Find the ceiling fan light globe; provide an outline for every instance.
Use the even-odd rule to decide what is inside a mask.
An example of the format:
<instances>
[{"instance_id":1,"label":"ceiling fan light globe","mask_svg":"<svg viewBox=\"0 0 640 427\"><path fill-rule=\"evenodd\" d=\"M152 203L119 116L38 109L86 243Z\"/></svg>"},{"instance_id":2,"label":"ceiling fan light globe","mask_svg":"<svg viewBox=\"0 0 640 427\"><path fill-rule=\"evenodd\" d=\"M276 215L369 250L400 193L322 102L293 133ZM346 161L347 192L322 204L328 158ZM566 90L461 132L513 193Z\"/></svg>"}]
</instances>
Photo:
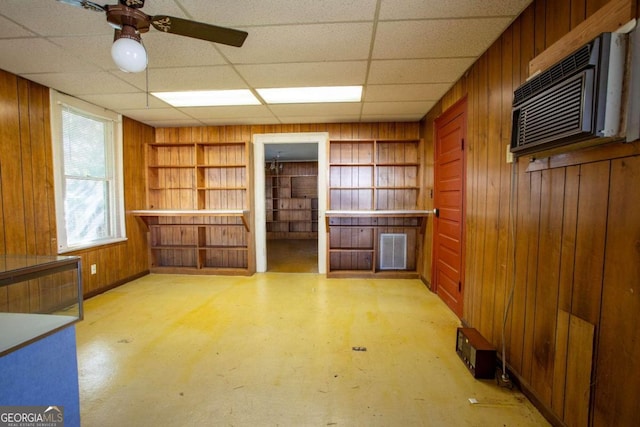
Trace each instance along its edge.
<instances>
[{"instance_id":1,"label":"ceiling fan light globe","mask_svg":"<svg viewBox=\"0 0 640 427\"><path fill-rule=\"evenodd\" d=\"M123 37L116 40L112 45L111 54L116 65L123 71L133 73L144 71L147 65L147 54L142 44L132 39Z\"/></svg>"}]
</instances>

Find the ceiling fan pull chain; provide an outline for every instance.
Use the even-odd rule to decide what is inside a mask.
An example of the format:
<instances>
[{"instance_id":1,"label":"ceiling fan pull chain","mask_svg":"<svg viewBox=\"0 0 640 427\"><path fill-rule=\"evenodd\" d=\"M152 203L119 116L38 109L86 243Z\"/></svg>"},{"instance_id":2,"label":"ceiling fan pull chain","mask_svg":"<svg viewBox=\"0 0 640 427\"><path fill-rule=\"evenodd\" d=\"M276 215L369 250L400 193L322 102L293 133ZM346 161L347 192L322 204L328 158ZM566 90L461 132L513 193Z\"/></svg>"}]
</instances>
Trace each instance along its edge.
<instances>
[{"instance_id":1,"label":"ceiling fan pull chain","mask_svg":"<svg viewBox=\"0 0 640 427\"><path fill-rule=\"evenodd\" d=\"M146 102L146 106L147 110L150 106L149 105L149 78L148 73L149 75L148 67L146 67L145 70L145 81L146 86L145 88Z\"/></svg>"}]
</instances>

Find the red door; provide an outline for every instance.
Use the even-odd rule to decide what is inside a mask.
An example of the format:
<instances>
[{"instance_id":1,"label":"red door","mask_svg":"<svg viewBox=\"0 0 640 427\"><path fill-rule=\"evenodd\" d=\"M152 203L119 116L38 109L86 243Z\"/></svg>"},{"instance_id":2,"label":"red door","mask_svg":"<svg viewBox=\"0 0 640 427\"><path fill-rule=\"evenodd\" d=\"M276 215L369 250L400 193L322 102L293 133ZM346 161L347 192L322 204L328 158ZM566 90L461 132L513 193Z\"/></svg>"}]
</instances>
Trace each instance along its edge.
<instances>
[{"instance_id":1,"label":"red door","mask_svg":"<svg viewBox=\"0 0 640 427\"><path fill-rule=\"evenodd\" d=\"M435 121L435 159L434 206L437 212L434 216L433 267L432 283L435 291L448 306L461 318L463 313L464 244L463 240L464 200L464 141L466 130L466 98L453 106Z\"/></svg>"}]
</instances>

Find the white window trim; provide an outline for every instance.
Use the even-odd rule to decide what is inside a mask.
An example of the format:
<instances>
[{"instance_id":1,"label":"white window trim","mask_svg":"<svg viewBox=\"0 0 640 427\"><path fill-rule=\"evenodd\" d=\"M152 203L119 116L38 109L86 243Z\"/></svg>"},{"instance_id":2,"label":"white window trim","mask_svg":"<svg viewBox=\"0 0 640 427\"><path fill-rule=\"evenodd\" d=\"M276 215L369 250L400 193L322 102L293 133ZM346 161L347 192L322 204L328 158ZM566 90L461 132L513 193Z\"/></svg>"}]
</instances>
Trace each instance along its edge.
<instances>
[{"instance_id":1,"label":"white window trim","mask_svg":"<svg viewBox=\"0 0 640 427\"><path fill-rule=\"evenodd\" d=\"M54 172L54 189L56 209L57 239L58 254L66 253L115 243L127 240L125 222L123 158L123 143L122 116L116 113L50 89L50 118L52 134L52 148ZM69 246L67 244L64 205L64 173L63 162L62 109L65 105L113 122L114 151L113 156L115 182L113 198L110 202L114 204L115 217L113 221L114 233L116 237L86 244Z\"/></svg>"}]
</instances>

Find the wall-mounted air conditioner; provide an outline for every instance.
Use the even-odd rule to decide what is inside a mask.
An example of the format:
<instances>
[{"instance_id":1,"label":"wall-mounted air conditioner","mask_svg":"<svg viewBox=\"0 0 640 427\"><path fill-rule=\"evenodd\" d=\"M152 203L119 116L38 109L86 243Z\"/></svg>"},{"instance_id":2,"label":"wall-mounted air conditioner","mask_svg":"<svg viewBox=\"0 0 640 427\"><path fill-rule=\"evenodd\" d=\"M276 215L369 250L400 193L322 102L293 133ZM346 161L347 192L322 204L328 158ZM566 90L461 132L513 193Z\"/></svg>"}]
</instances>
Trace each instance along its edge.
<instances>
[{"instance_id":1,"label":"wall-mounted air conditioner","mask_svg":"<svg viewBox=\"0 0 640 427\"><path fill-rule=\"evenodd\" d=\"M621 133L621 121L627 38L627 34L604 33L545 71L531 78L514 92L512 126L511 152L517 155L529 154L587 140L601 139L605 141L607 137L619 137Z\"/></svg>"}]
</instances>

